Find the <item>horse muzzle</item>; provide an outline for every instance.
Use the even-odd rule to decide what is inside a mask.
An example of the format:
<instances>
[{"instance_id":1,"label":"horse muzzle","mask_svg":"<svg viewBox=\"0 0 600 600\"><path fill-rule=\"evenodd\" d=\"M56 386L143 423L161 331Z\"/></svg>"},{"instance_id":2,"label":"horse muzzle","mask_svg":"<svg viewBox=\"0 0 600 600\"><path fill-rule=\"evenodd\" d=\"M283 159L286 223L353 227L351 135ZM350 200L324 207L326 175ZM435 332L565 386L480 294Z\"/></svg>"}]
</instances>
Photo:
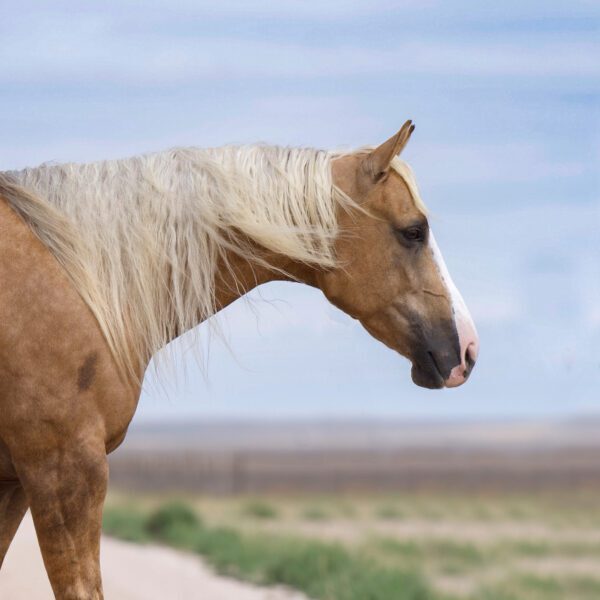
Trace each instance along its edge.
<instances>
[{"instance_id":1,"label":"horse muzzle","mask_svg":"<svg viewBox=\"0 0 600 600\"><path fill-rule=\"evenodd\" d=\"M423 340L413 358L413 365L411 374L414 384L431 389L449 388L458 387L467 381L475 365L479 349L479 340L474 327L468 323L462 327L442 328L452 330L452 335L444 336L445 339L433 339Z\"/></svg>"}]
</instances>

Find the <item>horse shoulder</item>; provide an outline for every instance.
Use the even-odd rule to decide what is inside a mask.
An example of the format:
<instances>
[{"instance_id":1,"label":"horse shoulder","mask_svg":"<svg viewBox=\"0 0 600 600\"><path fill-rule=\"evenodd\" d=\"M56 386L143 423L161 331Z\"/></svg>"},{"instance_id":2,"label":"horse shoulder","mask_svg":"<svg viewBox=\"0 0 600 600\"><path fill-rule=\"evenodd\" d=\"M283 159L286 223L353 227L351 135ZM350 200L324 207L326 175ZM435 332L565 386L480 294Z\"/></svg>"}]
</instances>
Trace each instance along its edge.
<instances>
[{"instance_id":1,"label":"horse shoulder","mask_svg":"<svg viewBox=\"0 0 600 600\"><path fill-rule=\"evenodd\" d=\"M75 439L83 435L102 437L109 451L119 444L134 413L139 395L139 386L125 381L118 371L106 342L93 315L72 284L63 268L22 219L0 197L0 414L0 437L10 448L27 437L42 446L57 443L76 443Z\"/></svg>"}]
</instances>

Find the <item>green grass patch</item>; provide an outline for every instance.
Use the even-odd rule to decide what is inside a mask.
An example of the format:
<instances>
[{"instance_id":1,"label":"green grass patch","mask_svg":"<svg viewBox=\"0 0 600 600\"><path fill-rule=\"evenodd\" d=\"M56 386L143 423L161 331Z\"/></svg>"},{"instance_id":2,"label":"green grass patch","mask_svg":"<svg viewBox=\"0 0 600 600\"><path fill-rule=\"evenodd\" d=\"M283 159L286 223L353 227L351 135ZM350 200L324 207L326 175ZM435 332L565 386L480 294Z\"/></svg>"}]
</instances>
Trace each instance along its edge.
<instances>
[{"instance_id":1,"label":"green grass patch","mask_svg":"<svg viewBox=\"0 0 600 600\"><path fill-rule=\"evenodd\" d=\"M498 584L482 590L471 600L564 600L568 599L581 600L597 600L600 596L600 579L588 577L558 576L550 576L518 575L509 578Z\"/></svg>"},{"instance_id":2,"label":"green grass patch","mask_svg":"<svg viewBox=\"0 0 600 600\"><path fill-rule=\"evenodd\" d=\"M113 507L105 510L104 527L107 534L134 541L145 542L155 540L201 554L220 572L239 578L267 585L286 585L303 592L316 600L436 600L440 598L431 591L416 570L405 570L383 566L359 551L350 551L338 544L269 534L244 534L231 528L208 526L184 505L170 503L147 515L129 508Z\"/></svg>"},{"instance_id":3,"label":"green grass patch","mask_svg":"<svg viewBox=\"0 0 600 600\"><path fill-rule=\"evenodd\" d=\"M259 500L253 500L245 503L242 507L241 511L243 516L259 519L263 519L268 520L277 518L279 514L276 508L272 505L266 502Z\"/></svg>"},{"instance_id":4,"label":"green grass patch","mask_svg":"<svg viewBox=\"0 0 600 600\"><path fill-rule=\"evenodd\" d=\"M405 560L429 561L434 560L450 561L454 563L472 567L480 565L484 562L484 553L473 544L456 542L448 540L428 540L424 541L408 540L402 540L391 538L382 538L375 541L380 552L395 555Z\"/></svg>"},{"instance_id":5,"label":"green grass patch","mask_svg":"<svg viewBox=\"0 0 600 600\"><path fill-rule=\"evenodd\" d=\"M142 543L149 542L152 538L146 527L146 518L139 510L125 506L115 510L105 510L103 517L103 528L105 532L125 540L133 542Z\"/></svg>"},{"instance_id":6,"label":"green grass patch","mask_svg":"<svg viewBox=\"0 0 600 600\"><path fill-rule=\"evenodd\" d=\"M600 599L600 578L590 566L600 555L600 541L592 532L600 523L597 494L527 496L518 494L461 496L408 493L400 495L385 494L374 496L245 496L232 498L182 497L178 502L167 502L167 495L111 498L105 516L105 532L136 542L158 542L203 555L219 572L261 584L284 584L299 589L314 600L450 600L596 600ZM430 524L434 519L441 527Z\"/></svg>"},{"instance_id":7,"label":"green grass patch","mask_svg":"<svg viewBox=\"0 0 600 600\"><path fill-rule=\"evenodd\" d=\"M301 513L301 517L305 520L310 521L326 521L330 520L331 514L325 509L321 507L317 506L309 506L304 509Z\"/></svg>"},{"instance_id":8,"label":"green grass patch","mask_svg":"<svg viewBox=\"0 0 600 600\"><path fill-rule=\"evenodd\" d=\"M397 505L391 504L385 504L376 508L375 514L378 519L385 520L397 520L402 519L404 515L401 509Z\"/></svg>"},{"instance_id":9,"label":"green grass patch","mask_svg":"<svg viewBox=\"0 0 600 600\"><path fill-rule=\"evenodd\" d=\"M163 505L153 512L145 523L145 527L149 535L159 539L164 538L170 534L174 529L198 528L201 526L201 522L197 514L187 505L181 502L174 501Z\"/></svg>"}]
</instances>

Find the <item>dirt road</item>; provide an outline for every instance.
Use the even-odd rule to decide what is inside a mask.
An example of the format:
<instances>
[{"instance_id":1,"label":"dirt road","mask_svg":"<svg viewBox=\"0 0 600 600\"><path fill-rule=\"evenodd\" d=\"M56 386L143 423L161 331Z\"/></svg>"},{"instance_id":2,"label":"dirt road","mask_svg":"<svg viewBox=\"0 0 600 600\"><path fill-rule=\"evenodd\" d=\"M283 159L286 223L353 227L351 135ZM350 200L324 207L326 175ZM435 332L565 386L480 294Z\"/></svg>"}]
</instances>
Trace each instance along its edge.
<instances>
[{"instance_id":1,"label":"dirt road","mask_svg":"<svg viewBox=\"0 0 600 600\"><path fill-rule=\"evenodd\" d=\"M108 538L102 538L102 567L106 600L192 600L197 598L203 600L306 600L302 595L286 590L261 588L216 575L198 558L169 549L155 546L139 546ZM7 600L51 600L53 597L38 547L32 520L29 513L24 520L8 553L0 575L0 598Z\"/></svg>"}]
</instances>

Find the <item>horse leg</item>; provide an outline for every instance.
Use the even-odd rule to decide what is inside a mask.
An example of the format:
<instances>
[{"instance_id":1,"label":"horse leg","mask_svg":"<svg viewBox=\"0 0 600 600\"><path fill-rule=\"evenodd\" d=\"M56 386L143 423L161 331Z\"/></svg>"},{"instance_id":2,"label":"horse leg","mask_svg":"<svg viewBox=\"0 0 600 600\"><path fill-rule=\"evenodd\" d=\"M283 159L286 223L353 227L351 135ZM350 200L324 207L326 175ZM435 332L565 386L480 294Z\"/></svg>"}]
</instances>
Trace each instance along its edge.
<instances>
[{"instance_id":1,"label":"horse leg","mask_svg":"<svg viewBox=\"0 0 600 600\"><path fill-rule=\"evenodd\" d=\"M21 521L27 509L27 500L24 491L19 482L8 482L4 483L0 483L0 569L6 554Z\"/></svg>"},{"instance_id":2,"label":"horse leg","mask_svg":"<svg viewBox=\"0 0 600 600\"><path fill-rule=\"evenodd\" d=\"M91 444L86 440L78 440L67 448L63 445L60 450L50 450L46 456L15 465L29 501L36 531L46 569L56 598L60 600L101 600L103 596L99 561L102 509L106 492L108 473L108 465L103 444Z\"/></svg>"}]
</instances>

